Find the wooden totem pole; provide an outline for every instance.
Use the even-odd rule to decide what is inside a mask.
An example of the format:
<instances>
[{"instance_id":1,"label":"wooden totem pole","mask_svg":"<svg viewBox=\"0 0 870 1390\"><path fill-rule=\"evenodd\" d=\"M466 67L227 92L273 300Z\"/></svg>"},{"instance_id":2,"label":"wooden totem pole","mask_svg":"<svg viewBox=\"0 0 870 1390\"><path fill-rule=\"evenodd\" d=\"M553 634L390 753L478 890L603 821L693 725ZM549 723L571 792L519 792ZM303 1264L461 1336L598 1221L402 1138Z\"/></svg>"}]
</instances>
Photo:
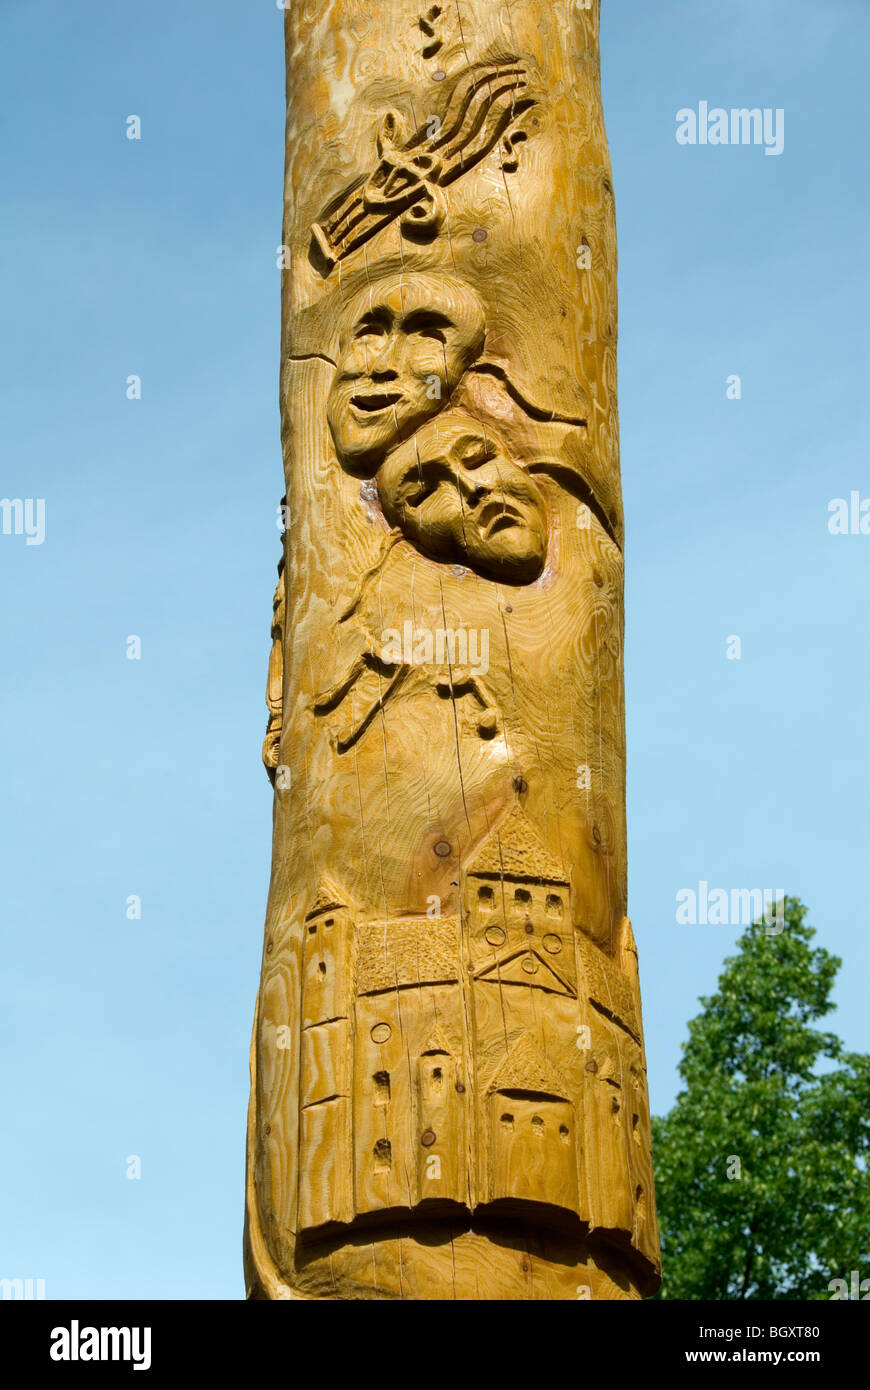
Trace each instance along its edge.
<instances>
[{"instance_id":1,"label":"wooden totem pole","mask_svg":"<svg viewBox=\"0 0 870 1390\"><path fill-rule=\"evenodd\" d=\"M296 0L286 9L287 119L281 396L287 525L275 601L264 758L275 786L273 862L252 1058L245 1251L249 1297L311 1299L635 1299L655 1291L659 1269L636 949L626 907L622 520L616 401L616 251L614 203L599 84L598 0L516 4L501 0Z\"/></svg>"}]
</instances>

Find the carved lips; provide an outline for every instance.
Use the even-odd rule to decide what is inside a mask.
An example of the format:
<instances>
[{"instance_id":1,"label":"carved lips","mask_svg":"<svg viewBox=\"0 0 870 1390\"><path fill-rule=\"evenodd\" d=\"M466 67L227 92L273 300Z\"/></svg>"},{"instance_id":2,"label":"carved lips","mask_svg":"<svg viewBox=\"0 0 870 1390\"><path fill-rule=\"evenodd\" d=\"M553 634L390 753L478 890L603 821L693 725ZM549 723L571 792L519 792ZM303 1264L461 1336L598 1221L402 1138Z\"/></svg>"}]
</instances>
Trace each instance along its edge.
<instances>
[{"instance_id":1,"label":"carved lips","mask_svg":"<svg viewBox=\"0 0 870 1390\"><path fill-rule=\"evenodd\" d=\"M508 504L503 495L500 500L491 502L482 507L476 517L477 523L485 539L490 540L497 531L518 527L522 528L528 525L527 515L517 508Z\"/></svg>"},{"instance_id":2,"label":"carved lips","mask_svg":"<svg viewBox=\"0 0 870 1390\"><path fill-rule=\"evenodd\" d=\"M358 393L351 396L350 404L355 412L379 413L390 408L402 400L401 392L372 392L370 393Z\"/></svg>"}]
</instances>

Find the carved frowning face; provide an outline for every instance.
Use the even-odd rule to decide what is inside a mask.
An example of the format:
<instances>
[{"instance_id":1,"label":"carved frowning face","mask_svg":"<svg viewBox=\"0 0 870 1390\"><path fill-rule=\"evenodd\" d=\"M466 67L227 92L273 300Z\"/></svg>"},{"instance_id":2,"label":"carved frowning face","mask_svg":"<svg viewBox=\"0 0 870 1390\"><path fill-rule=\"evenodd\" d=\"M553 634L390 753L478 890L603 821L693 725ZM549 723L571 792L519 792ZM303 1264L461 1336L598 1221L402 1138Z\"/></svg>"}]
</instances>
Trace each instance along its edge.
<instances>
[{"instance_id":1,"label":"carved frowning face","mask_svg":"<svg viewBox=\"0 0 870 1390\"><path fill-rule=\"evenodd\" d=\"M545 561L547 537L546 508L541 494L533 479L508 456L502 443L472 417L454 409L423 426L415 437L391 452L378 477L378 489L385 515L424 555L465 565L486 577L514 584L527 584L539 577Z\"/></svg>"},{"instance_id":2,"label":"carved frowning face","mask_svg":"<svg viewBox=\"0 0 870 1390\"><path fill-rule=\"evenodd\" d=\"M457 281L418 275L411 280L391 279L365 290L352 302L327 403L327 418L338 456L345 469L356 476L373 476L388 449L411 434L446 405L461 376L482 349L484 338L483 310L472 290Z\"/></svg>"}]
</instances>

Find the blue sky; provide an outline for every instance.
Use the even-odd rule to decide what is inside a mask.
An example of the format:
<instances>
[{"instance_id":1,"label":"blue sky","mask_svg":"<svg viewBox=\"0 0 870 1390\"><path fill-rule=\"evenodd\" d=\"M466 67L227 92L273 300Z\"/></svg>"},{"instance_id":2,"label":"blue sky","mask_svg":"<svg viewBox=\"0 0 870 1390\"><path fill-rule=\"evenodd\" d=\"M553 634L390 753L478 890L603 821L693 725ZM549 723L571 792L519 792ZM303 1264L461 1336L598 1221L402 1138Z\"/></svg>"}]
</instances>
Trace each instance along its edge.
<instances>
[{"instance_id":1,"label":"blue sky","mask_svg":"<svg viewBox=\"0 0 870 1390\"><path fill-rule=\"evenodd\" d=\"M44 1277L49 1297L240 1297L247 1047L258 976L270 851L271 791L258 761L281 479L277 405L283 122L282 13L267 0L210 0L209 6L5 1L0 16L3 220L3 496L46 498L45 543L0 535L3 588L3 927L0 1197L0 1277ZM856 489L868 498L866 76L870 15L865 0L608 1L603 8L602 59L620 238L620 407L627 538L627 668L630 906L640 949L652 1106L660 1114L675 1098L680 1041L740 929L675 924L675 894L686 886L783 887L806 902L822 943L845 958L831 1023L854 1049L870 1050L865 996L869 959L863 907L867 880L870 536L830 535L827 503ZM783 108L785 149L677 145L675 112L699 104ZM142 117L142 141L125 139L127 115ZM142 400L125 399L128 375L142 377ZM729 374L742 376L742 400L725 398ZM129 894L142 896L142 920L126 919ZM141 637L142 660L125 659L128 635ZM142 1179L126 1179L126 1157L141 1157ZM741 637L741 660L726 659L727 638Z\"/></svg>"}]
</instances>

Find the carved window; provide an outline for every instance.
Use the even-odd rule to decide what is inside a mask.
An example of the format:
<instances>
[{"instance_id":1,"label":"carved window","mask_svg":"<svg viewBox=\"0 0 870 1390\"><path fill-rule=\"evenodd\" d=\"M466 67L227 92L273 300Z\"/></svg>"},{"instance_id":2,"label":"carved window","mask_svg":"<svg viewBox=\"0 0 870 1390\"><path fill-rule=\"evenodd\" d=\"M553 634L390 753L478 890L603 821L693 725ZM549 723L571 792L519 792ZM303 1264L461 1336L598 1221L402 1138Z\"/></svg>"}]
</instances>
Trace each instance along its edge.
<instances>
[{"instance_id":1,"label":"carved window","mask_svg":"<svg viewBox=\"0 0 870 1390\"><path fill-rule=\"evenodd\" d=\"M388 1139L382 1138L376 1142L373 1149L374 1165L376 1172L381 1172L388 1171L391 1166L392 1158L391 1145Z\"/></svg>"},{"instance_id":2,"label":"carved window","mask_svg":"<svg viewBox=\"0 0 870 1390\"><path fill-rule=\"evenodd\" d=\"M389 1103L391 1094L390 1079L389 1071L384 1070L380 1070L373 1074L374 1090L374 1104L377 1106L385 1106Z\"/></svg>"}]
</instances>

